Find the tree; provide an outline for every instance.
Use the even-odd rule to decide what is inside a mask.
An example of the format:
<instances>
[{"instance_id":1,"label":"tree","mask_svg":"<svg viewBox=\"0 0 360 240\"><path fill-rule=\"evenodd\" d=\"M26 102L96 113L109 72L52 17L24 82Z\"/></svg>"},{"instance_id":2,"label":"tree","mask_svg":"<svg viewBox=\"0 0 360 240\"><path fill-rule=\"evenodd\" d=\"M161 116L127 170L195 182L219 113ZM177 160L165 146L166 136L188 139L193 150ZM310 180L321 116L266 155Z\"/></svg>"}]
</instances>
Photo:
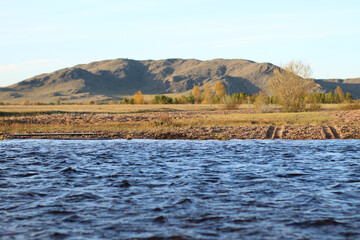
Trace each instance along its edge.
<instances>
[{"instance_id":1,"label":"tree","mask_svg":"<svg viewBox=\"0 0 360 240\"><path fill-rule=\"evenodd\" d=\"M186 103L194 104L195 102L195 98L193 94L191 92L190 94L187 98L186 96Z\"/></svg>"},{"instance_id":2,"label":"tree","mask_svg":"<svg viewBox=\"0 0 360 240\"><path fill-rule=\"evenodd\" d=\"M345 98L344 93L341 88L340 86L337 86L334 92L334 93L336 97L339 102L344 102Z\"/></svg>"},{"instance_id":3,"label":"tree","mask_svg":"<svg viewBox=\"0 0 360 240\"><path fill-rule=\"evenodd\" d=\"M129 99L125 97L122 101L123 104L129 104Z\"/></svg>"},{"instance_id":4,"label":"tree","mask_svg":"<svg viewBox=\"0 0 360 240\"><path fill-rule=\"evenodd\" d=\"M206 103L211 104L213 103L213 94L212 90L208 84L206 84L204 88L204 101L205 99Z\"/></svg>"},{"instance_id":5,"label":"tree","mask_svg":"<svg viewBox=\"0 0 360 240\"><path fill-rule=\"evenodd\" d=\"M201 102L202 98L202 93L199 87L198 86L194 86L193 90L192 88L192 93L194 97L196 102L199 103Z\"/></svg>"},{"instance_id":6,"label":"tree","mask_svg":"<svg viewBox=\"0 0 360 240\"><path fill-rule=\"evenodd\" d=\"M352 99L352 94L348 92L345 94L345 100L346 102L350 102L354 99Z\"/></svg>"},{"instance_id":7,"label":"tree","mask_svg":"<svg viewBox=\"0 0 360 240\"><path fill-rule=\"evenodd\" d=\"M134 98L134 103L137 104L144 104L144 98L141 91L137 91L139 92L135 93Z\"/></svg>"},{"instance_id":8,"label":"tree","mask_svg":"<svg viewBox=\"0 0 360 240\"><path fill-rule=\"evenodd\" d=\"M173 103L173 99L170 97L163 95L156 95L153 100L152 102L155 104L171 104Z\"/></svg>"},{"instance_id":9,"label":"tree","mask_svg":"<svg viewBox=\"0 0 360 240\"><path fill-rule=\"evenodd\" d=\"M268 106L270 101L267 92L264 90L260 90L258 96L257 95L254 103L254 107L261 113L269 111Z\"/></svg>"},{"instance_id":10,"label":"tree","mask_svg":"<svg viewBox=\"0 0 360 240\"><path fill-rule=\"evenodd\" d=\"M226 95L226 90L222 82L218 81L215 85L214 88L216 98L217 96L220 99L224 96Z\"/></svg>"},{"instance_id":11,"label":"tree","mask_svg":"<svg viewBox=\"0 0 360 240\"><path fill-rule=\"evenodd\" d=\"M306 65L299 61L291 61L280 69L275 69L274 76L270 79L269 84L270 90L277 99L279 103L285 111L293 112L304 111L306 104L304 99L307 94L310 94L316 90L316 85L313 80L308 78L311 76L311 69L309 65Z\"/></svg>"},{"instance_id":12,"label":"tree","mask_svg":"<svg viewBox=\"0 0 360 240\"><path fill-rule=\"evenodd\" d=\"M332 92L331 91L325 94L325 103L333 103L334 101L334 96Z\"/></svg>"},{"instance_id":13,"label":"tree","mask_svg":"<svg viewBox=\"0 0 360 240\"><path fill-rule=\"evenodd\" d=\"M239 103L238 99L234 98L235 97L228 95L226 95L221 98L221 103L222 103L225 110L233 110L238 109Z\"/></svg>"}]
</instances>

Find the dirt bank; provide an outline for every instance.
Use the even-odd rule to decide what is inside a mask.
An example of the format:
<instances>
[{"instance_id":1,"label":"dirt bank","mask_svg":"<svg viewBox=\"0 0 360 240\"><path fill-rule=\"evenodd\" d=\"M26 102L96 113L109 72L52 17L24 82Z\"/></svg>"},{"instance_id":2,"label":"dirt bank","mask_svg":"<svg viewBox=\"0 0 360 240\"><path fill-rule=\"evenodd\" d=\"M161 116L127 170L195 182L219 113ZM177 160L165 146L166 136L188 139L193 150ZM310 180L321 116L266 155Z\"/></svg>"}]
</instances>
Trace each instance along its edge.
<instances>
[{"instance_id":1,"label":"dirt bank","mask_svg":"<svg viewBox=\"0 0 360 240\"><path fill-rule=\"evenodd\" d=\"M309 124L302 124L302 118L308 115L282 115L278 113L271 115L257 114L252 110L239 110L237 111L208 111L202 112L196 111L158 112L126 114L88 113L84 114L74 113L41 115L35 116L23 116L1 117L0 122L1 131L0 136L6 139L40 138L45 139L150 139L220 139L224 140L231 139L360 139L360 110L350 111L326 112ZM292 120L283 121L288 118Z\"/></svg>"},{"instance_id":2,"label":"dirt bank","mask_svg":"<svg viewBox=\"0 0 360 240\"><path fill-rule=\"evenodd\" d=\"M232 127L210 127L181 129L166 129L139 131L102 131L92 132L60 132L44 133L38 132L16 133L2 133L5 139L92 139L192 139L201 140L216 139L220 140L237 139L292 139L296 140L317 139L358 139L360 136L360 127L340 126L281 126L277 127L271 126L234 126Z\"/></svg>"}]
</instances>

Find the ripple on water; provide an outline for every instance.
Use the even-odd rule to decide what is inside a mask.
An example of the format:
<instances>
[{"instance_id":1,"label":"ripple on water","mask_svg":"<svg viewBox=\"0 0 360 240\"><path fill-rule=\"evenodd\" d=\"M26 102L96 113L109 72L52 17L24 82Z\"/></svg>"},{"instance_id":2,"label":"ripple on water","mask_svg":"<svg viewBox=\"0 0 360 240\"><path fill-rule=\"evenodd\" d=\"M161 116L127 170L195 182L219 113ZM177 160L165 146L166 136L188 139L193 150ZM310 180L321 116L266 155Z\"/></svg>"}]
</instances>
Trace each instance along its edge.
<instances>
[{"instance_id":1,"label":"ripple on water","mask_svg":"<svg viewBox=\"0 0 360 240\"><path fill-rule=\"evenodd\" d=\"M0 211L0 238L86 239L90 238L121 239L300 239L360 239L360 183L359 140L309 141L286 141L240 140L223 141L153 140L66 141L56 140L7 140L0 142Z\"/></svg>"}]
</instances>

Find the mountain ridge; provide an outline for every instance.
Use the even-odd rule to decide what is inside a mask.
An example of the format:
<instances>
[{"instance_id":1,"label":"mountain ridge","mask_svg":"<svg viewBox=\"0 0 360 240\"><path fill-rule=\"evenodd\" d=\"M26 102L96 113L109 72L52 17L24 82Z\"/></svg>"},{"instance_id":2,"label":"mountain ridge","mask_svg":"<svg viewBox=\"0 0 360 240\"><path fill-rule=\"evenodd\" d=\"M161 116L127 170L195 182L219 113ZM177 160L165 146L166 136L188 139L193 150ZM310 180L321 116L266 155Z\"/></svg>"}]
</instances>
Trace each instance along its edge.
<instances>
[{"instance_id":1,"label":"mountain ridge","mask_svg":"<svg viewBox=\"0 0 360 240\"><path fill-rule=\"evenodd\" d=\"M211 87L218 81L222 81L228 93L241 92L253 94L262 89L268 90L268 81L273 75L274 70L280 68L270 63L258 63L250 60L238 59L216 59L204 61L193 59L174 58L158 60L137 60L120 58L109 60L97 61L86 64L80 64L48 73L41 74L12 85L0 89L0 101L14 102L26 99L33 101L70 101L77 102L93 100L118 100L127 95L132 95L140 89L144 94L162 94L187 92L195 86L202 87L208 83ZM338 85L346 92L351 92L355 98L360 98L360 78L352 79L318 79L314 80L326 91L333 91Z\"/></svg>"}]
</instances>

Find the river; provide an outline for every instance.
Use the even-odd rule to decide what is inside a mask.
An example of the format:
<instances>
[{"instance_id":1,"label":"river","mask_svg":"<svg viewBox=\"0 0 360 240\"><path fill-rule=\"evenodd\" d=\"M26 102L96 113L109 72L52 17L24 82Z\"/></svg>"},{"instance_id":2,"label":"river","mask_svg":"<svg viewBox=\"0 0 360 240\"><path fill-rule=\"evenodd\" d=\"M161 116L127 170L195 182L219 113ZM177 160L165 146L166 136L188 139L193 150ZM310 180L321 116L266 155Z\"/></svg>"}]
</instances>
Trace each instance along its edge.
<instances>
[{"instance_id":1,"label":"river","mask_svg":"<svg viewBox=\"0 0 360 240\"><path fill-rule=\"evenodd\" d=\"M0 239L7 239L360 239L360 140L326 140L306 141L262 140L199 141L187 140L6 140L0 142Z\"/></svg>"}]
</instances>

